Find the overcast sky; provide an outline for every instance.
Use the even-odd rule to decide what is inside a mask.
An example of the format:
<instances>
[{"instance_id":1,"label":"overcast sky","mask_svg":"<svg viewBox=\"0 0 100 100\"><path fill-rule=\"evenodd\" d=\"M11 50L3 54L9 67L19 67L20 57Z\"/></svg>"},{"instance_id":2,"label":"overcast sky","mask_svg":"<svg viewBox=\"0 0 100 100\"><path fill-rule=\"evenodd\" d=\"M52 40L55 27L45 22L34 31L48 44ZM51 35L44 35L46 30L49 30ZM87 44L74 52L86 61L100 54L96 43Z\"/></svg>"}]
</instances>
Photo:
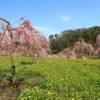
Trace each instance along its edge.
<instances>
[{"instance_id":1,"label":"overcast sky","mask_svg":"<svg viewBox=\"0 0 100 100\"><path fill-rule=\"evenodd\" d=\"M33 26L40 31L42 31L44 35L49 36L50 34L54 34L58 33L58 34L63 31L69 29L85 28L91 27L97 25L99 26L100 24L100 0L0 0L0 17L2 17L8 20L12 23L13 26L15 26L19 24L19 19L24 16L25 18L30 20Z\"/></svg>"}]
</instances>

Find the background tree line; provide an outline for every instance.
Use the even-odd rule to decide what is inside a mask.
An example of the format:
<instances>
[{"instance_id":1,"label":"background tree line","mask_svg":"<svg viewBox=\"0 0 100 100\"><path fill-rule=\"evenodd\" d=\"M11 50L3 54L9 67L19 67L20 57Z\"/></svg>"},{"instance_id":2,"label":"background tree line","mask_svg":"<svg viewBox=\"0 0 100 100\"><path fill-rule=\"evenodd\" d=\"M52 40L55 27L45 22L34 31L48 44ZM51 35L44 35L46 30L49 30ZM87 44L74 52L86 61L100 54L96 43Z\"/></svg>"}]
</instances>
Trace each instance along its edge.
<instances>
[{"instance_id":1,"label":"background tree line","mask_svg":"<svg viewBox=\"0 0 100 100\"><path fill-rule=\"evenodd\" d=\"M59 52L68 47L73 46L80 38L84 38L82 39L86 40L84 41L89 43L92 44L95 48L96 46L95 42L96 44L96 38L99 33L100 35L100 26L94 26L90 28L84 28L73 30L66 30L62 32L60 33L62 34L57 35L59 34L51 35L49 36L50 44L52 52L53 53L55 54Z\"/></svg>"}]
</instances>

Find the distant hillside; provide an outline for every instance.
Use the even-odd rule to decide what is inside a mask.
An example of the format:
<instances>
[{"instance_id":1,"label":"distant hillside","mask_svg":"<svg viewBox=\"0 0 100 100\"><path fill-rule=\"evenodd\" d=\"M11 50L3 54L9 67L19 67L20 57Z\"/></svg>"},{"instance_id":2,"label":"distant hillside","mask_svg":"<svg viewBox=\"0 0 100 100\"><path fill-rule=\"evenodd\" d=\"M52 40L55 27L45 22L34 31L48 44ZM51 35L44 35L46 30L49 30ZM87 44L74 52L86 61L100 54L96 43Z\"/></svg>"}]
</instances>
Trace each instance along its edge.
<instances>
[{"instance_id":1,"label":"distant hillside","mask_svg":"<svg viewBox=\"0 0 100 100\"><path fill-rule=\"evenodd\" d=\"M91 44L95 47L96 47L96 38L99 33L100 35L100 26L93 26L95 27L88 28L84 28L73 30L66 30L62 32L61 33L60 35L56 34L54 35L50 35L49 38L51 46L52 52L53 53L57 53L63 50L68 47L72 46L81 38L83 38L85 42L87 42Z\"/></svg>"}]
</instances>

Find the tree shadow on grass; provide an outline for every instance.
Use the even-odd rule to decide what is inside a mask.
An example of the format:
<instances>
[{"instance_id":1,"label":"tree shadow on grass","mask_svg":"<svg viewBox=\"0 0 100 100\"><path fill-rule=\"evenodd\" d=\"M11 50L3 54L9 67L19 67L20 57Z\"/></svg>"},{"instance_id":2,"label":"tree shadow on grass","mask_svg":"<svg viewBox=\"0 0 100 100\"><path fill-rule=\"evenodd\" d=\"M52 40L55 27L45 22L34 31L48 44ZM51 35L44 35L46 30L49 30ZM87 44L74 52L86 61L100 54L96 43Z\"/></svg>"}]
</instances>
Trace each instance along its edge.
<instances>
[{"instance_id":1,"label":"tree shadow on grass","mask_svg":"<svg viewBox=\"0 0 100 100\"><path fill-rule=\"evenodd\" d=\"M32 65L33 63L32 62L28 62L22 61L21 64L24 65Z\"/></svg>"}]
</instances>

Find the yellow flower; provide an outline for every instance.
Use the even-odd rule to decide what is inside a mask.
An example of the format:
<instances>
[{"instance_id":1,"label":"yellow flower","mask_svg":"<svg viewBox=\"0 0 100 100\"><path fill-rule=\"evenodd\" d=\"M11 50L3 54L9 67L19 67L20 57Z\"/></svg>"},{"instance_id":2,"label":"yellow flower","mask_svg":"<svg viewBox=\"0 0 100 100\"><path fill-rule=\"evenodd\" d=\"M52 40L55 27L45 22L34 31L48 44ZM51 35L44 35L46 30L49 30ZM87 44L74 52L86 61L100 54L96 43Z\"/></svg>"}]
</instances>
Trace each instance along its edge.
<instances>
[{"instance_id":1,"label":"yellow flower","mask_svg":"<svg viewBox=\"0 0 100 100\"><path fill-rule=\"evenodd\" d=\"M49 90L47 91L48 95L51 95L53 93Z\"/></svg>"},{"instance_id":2,"label":"yellow flower","mask_svg":"<svg viewBox=\"0 0 100 100\"><path fill-rule=\"evenodd\" d=\"M65 79L62 78L61 80L63 81Z\"/></svg>"},{"instance_id":3,"label":"yellow flower","mask_svg":"<svg viewBox=\"0 0 100 100\"><path fill-rule=\"evenodd\" d=\"M99 97L98 100L100 100Z\"/></svg>"},{"instance_id":4,"label":"yellow flower","mask_svg":"<svg viewBox=\"0 0 100 100\"><path fill-rule=\"evenodd\" d=\"M71 100L76 100L73 98L71 98Z\"/></svg>"}]
</instances>

